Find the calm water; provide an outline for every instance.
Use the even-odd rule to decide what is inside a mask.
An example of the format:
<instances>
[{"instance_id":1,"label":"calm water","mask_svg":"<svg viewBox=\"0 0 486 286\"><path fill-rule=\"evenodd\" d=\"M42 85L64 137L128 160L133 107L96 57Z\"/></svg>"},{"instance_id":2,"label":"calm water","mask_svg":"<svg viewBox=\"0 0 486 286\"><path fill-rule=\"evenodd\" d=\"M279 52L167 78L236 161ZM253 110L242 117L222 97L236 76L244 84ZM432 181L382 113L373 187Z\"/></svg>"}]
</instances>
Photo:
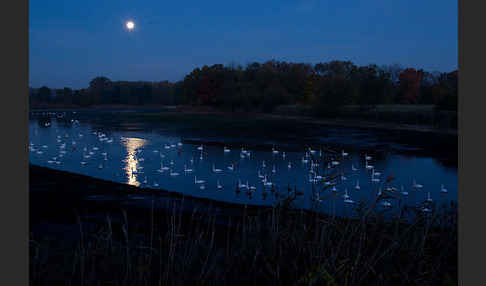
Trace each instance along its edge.
<instances>
[{"instance_id":1,"label":"calm water","mask_svg":"<svg viewBox=\"0 0 486 286\"><path fill-rule=\"evenodd\" d=\"M396 188L397 199L390 199L391 211L401 204L416 206L428 198L428 192L435 205L457 200L457 167L445 165L432 155L426 156L415 146L407 146L378 137L369 131L331 128L325 132L326 136L312 138L315 159L331 155L323 149L321 157L320 146L315 144L316 140L324 145L339 146L341 141L348 155L336 168L344 173L345 179L336 179L336 191L326 190L320 192L320 204L310 198L317 198L316 191L322 189L322 185L310 182L311 162L303 163L308 145L251 138L245 138L249 146L265 145L269 148L248 149L250 156L241 154L241 145L232 144L232 137L218 136L203 136L189 133L185 130L159 123L157 128L143 128L144 131L130 131L131 128L116 129L83 119L70 123L52 118L49 126L37 119L31 119L29 127L30 141L30 162L37 165L63 170L108 180L157 189L164 189L194 196L244 204L271 205L278 200L275 193L287 194L288 185L304 193L297 200L298 208L318 208L325 212L340 215L352 215L355 204L344 204L343 196L345 189L354 202L375 200L378 190L385 190L385 178L392 173L395 178L390 185ZM379 182L371 182L371 171L365 168L365 152L373 157L368 163L380 173ZM256 188L249 196L247 189L242 186L240 194L236 192L238 184L248 184ZM199 142L216 141L222 145L203 145L203 150L198 150ZM273 182L273 192L270 186L264 187L260 176L267 175L267 182ZM324 176L332 171L325 166L319 166L319 174ZM412 186L413 180L424 187L416 190ZM224 152L223 145L229 146L230 152ZM274 153L271 149L272 144L280 152ZM196 184L195 177L206 182ZM441 192L441 184L447 189L447 193ZM401 186L409 195L401 194ZM354 188L359 180L360 190ZM161 165L170 169L161 171ZM213 166L221 171L213 172ZM377 147L387 145L385 149ZM184 169L193 169L185 173ZM233 164L234 170L228 169ZM218 189L218 181L222 188Z\"/></svg>"}]
</instances>

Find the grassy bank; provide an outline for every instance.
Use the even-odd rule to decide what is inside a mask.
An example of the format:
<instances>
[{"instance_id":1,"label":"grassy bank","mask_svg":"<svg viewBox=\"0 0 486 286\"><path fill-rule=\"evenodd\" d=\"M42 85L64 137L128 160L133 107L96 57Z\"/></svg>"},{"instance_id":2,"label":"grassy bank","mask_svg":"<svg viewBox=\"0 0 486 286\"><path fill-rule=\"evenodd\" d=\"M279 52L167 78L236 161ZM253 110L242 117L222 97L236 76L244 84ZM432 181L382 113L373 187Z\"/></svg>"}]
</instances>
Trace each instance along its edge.
<instances>
[{"instance_id":1,"label":"grassy bank","mask_svg":"<svg viewBox=\"0 0 486 286\"><path fill-rule=\"evenodd\" d=\"M133 187L39 167L32 166L30 170L31 237L30 244L30 285L187 285L457 285L457 213L454 208L446 210L438 209L429 215L418 213L411 223L402 218L407 210L390 220L385 220L383 215L370 209L362 209L360 219L344 219L308 211L295 210L290 199L272 208L252 208L173 196L171 200L160 199L168 196L162 192L155 193L146 208L123 204L122 198L101 202L82 199L89 194L105 194L119 197L137 191Z\"/></svg>"}]
</instances>

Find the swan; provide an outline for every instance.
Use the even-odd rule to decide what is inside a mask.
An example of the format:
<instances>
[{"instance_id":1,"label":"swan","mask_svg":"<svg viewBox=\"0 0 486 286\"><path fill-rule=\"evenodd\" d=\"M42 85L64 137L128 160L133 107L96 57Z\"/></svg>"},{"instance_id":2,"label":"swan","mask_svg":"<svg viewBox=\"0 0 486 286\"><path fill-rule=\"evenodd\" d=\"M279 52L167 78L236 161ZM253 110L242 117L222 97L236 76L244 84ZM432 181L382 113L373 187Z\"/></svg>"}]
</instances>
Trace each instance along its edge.
<instances>
[{"instance_id":1,"label":"swan","mask_svg":"<svg viewBox=\"0 0 486 286\"><path fill-rule=\"evenodd\" d=\"M316 150L312 150L310 146L308 149L311 154L313 154L317 151Z\"/></svg>"},{"instance_id":2,"label":"swan","mask_svg":"<svg viewBox=\"0 0 486 286\"><path fill-rule=\"evenodd\" d=\"M161 151L159 154L161 159L165 158L165 156Z\"/></svg>"},{"instance_id":3,"label":"swan","mask_svg":"<svg viewBox=\"0 0 486 286\"><path fill-rule=\"evenodd\" d=\"M333 184L332 190L333 192L337 192L336 186L334 185Z\"/></svg>"},{"instance_id":4,"label":"swan","mask_svg":"<svg viewBox=\"0 0 486 286\"><path fill-rule=\"evenodd\" d=\"M184 172L187 173L194 171L192 170L194 169L187 169L187 165L184 165Z\"/></svg>"},{"instance_id":5,"label":"swan","mask_svg":"<svg viewBox=\"0 0 486 286\"><path fill-rule=\"evenodd\" d=\"M156 150L153 150L153 153L158 153L160 151Z\"/></svg>"},{"instance_id":6,"label":"swan","mask_svg":"<svg viewBox=\"0 0 486 286\"><path fill-rule=\"evenodd\" d=\"M328 164L327 168L330 169L331 169L331 163L328 163Z\"/></svg>"},{"instance_id":7,"label":"swan","mask_svg":"<svg viewBox=\"0 0 486 286\"><path fill-rule=\"evenodd\" d=\"M282 155L282 156L285 160L286 155L285 150Z\"/></svg>"},{"instance_id":8,"label":"swan","mask_svg":"<svg viewBox=\"0 0 486 286\"><path fill-rule=\"evenodd\" d=\"M202 144L196 148L198 149L196 150L201 150L202 152L203 148L203 145Z\"/></svg>"},{"instance_id":9,"label":"swan","mask_svg":"<svg viewBox=\"0 0 486 286\"><path fill-rule=\"evenodd\" d=\"M52 164L56 161L51 160L46 161L50 164Z\"/></svg>"},{"instance_id":10,"label":"swan","mask_svg":"<svg viewBox=\"0 0 486 286\"><path fill-rule=\"evenodd\" d=\"M217 189L221 190L222 188L223 190L223 187L220 183L218 179L217 181Z\"/></svg>"},{"instance_id":11,"label":"swan","mask_svg":"<svg viewBox=\"0 0 486 286\"><path fill-rule=\"evenodd\" d=\"M340 163L337 161L332 161L331 164L335 166L339 165Z\"/></svg>"},{"instance_id":12,"label":"swan","mask_svg":"<svg viewBox=\"0 0 486 286\"><path fill-rule=\"evenodd\" d=\"M171 168L170 172L170 176L177 176L180 174L177 172L173 172Z\"/></svg>"},{"instance_id":13,"label":"swan","mask_svg":"<svg viewBox=\"0 0 486 286\"><path fill-rule=\"evenodd\" d=\"M170 149L171 148L170 145L165 144L164 147L166 149Z\"/></svg>"},{"instance_id":14,"label":"swan","mask_svg":"<svg viewBox=\"0 0 486 286\"><path fill-rule=\"evenodd\" d=\"M385 200L381 202L382 206L387 207L391 207L392 205L389 201Z\"/></svg>"},{"instance_id":15,"label":"swan","mask_svg":"<svg viewBox=\"0 0 486 286\"><path fill-rule=\"evenodd\" d=\"M197 180L197 178L195 175L194 180L195 184L201 184L205 183L205 180Z\"/></svg>"},{"instance_id":16,"label":"swan","mask_svg":"<svg viewBox=\"0 0 486 286\"><path fill-rule=\"evenodd\" d=\"M377 176L378 177L382 174L379 172L375 172L375 169L372 169L372 176Z\"/></svg>"},{"instance_id":17,"label":"swan","mask_svg":"<svg viewBox=\"0 0 486 286\"><path fill-rule=\"evenodd\" d=\"M215 168L215 166L213 163L213 170L212 168L213 172L218 173L222 172L222 169Z\"/></svg>"},{"instance_id":18,"label":"swan","mask_svg":"<svg viewBox=\"0 0 486 286\"><path fill-rule=\"evenodd\" d=\"M371 158L373 157L369 156L365 153L365 160L367 161L373 159Z\"/></svg>"},{"instance_id":19,"label":"swan","mask_svg":"<svg viewBox=\"0 0 486 286\"><path fill-rule=\"evenodd\" d=\"M254 186L250 186L248 180L246 183L247 189L251 191L255 191L256 189L256 187Z\"/></svg>"},{"instance_id":20,"label":"swan","mask_svg":"<svg viewBox=\"0 0 486 286\"><path fill-rule=\"evenodd\" d=\"M205 185L203 184L201 184L200 187L201 190L204 190L205 189Z\"/></svg>"},{"instance_id":21,"label":"swan","mask_svg":"<svg viewBox=\"0 0 486 286\"><path fill-rule=\"evenodd\" d=\"M320 175L316 175L313 177L317 180L322 180L323 178L324 177Z\"/></svg>"},{"instance_id":22,"label":"swan","mask_svg":"<svg viewBox=\"0 0 486 286\"><path fill-rule=\"evenodd\" d=\"M156 182L154 182L153 186L156 187L158 187L160 185Z\"/></svg>"},{"instance_id":23,"label":"swan","mask_svg":"<svg viewBox=\"0 0 486 286\"><path fill-rule=\"evenodd\" d=\"M348 192L346 188L345 190L345 195L344 193L343 197L345 200L350 198L350 195L349 197Z\"/></svg>"},{"instance_id":24,"label":"swan","mask_svg":"<svg viewBox=\"0 0 486 286\"><path fill-rule=\"evenodd\" d=\"M442 183L440 191L442 193L447 193L448 191L444 186Z\"/></svg>"},{"instance_id":25,"label":"swan","mask_svg":"<svg viewBox=\"0 0 486 286\"><path fill-rule=\"evenodd\" d=\"M280 152L273 147L272 148L272 152L273 154L277 154Z\"/></svg>"},{"instance_id":26,"label":"swan","mask_svg":"<svg viewBox=\"0 0 486 286\"><path fill-rule=\"evenodd\" d=\"M80 165L86 165L88 163L84 161L79 162L82 164Z\"/></svg>"},{"instance_id":27,"label":"swan","mask_svg":"<svg viewBox=\"0 0 486 286\"><path fill-rule=\"evenodd\" d=\"M238 180L238 186L240 189L244 188L248 188L248 185L246 185L243 183L241 183L241 180Z\"/></svg>"},{"instance_id":28,"label":"swan","mask_svg":"<svg viewBox=\"0 0 486 286\"><path fill-rule=\"evenodd\" d=\"M291 169L291 162L289 160L288 165L288 169Z\"/></svg>"},{"instance_id":29,"label":"swan","mask_svg":"<svg viewBox=\"0 0 486 286\"><path fill-rule=\"evenodd\" d=\"M177 144L178 146L182 146L184 144L182 142L178 142Z\"/></svg>"},{"instance_id":30,"label":"swan","mask_svg":"<svg viewBox=\"0 0 486 286\"><path fill-rule=\"evenodd\" d=\"M229 150L225 145L224 148L224 153L226 153L230 152L230 148Z\"/></svg>"},{"instance_id":31,"label":"swan","mask_svg":"<svg viewBox=\"0 0 486 286\"><path fill-rule=\"evenodd\" d=\"M348 153L343 150L342 149L342 154L341 152L342 157L345 157L349 155Z\"/></svg>"},{"instance_id":32,"label":"swan","mask_svg":"<svg viewBox=\"0 0 486 286\"><path fill-rule=\"evenodd\" d=\"M170 162L170 165L174 165L174 163L172 159Z\"/></svg>"},{"instance_id":33,"label":"swan","mask_svg":"<svg viewBox=\"0 0 486 286\"><path fill-rule=\"evenodd\" d=\"M259 169L258 172L258 177L261 179L265 178L263 177L265 176L261 174Z\"/></svg>"},{"instance_id":34,"label":"swan","mask_svg":"<svg viewBox=\"0 0 486 286\"><path fill-rule=\"evenodd\" d=\"M240 158L244 159L245 157L245 153L240 153Z\"/></svg>"},{"instance_id":35,"label":"swan","mask_svg":"<svg viewBox=\"0 0 486 286\"><path fill-rule=\"evenodd\" d=\"M420 210L422 210L422 212L427 213L431 212L431 209L426 207L424 207Z\"/></svg>"},{"instance_id":36,"label":"swan","mask_svg":"<svg viewBox=\"0 0 486 286\"><path fill-rule=\"evenodd\" d=\"M231 164L231 165L227 167L230 171L233 171L234 169L234 164Z\"/></svg>"},{"instance_id":37,"label":"swan","mask_svg":"<svg viewBox=\"0 0 486 286\"><path fill-rule=\"evenodd\" d=\"M416 183L415 178L413 181L413 187L417 189L419 189L423 188L423 185L419 184Z\"/></svg>"},{"instance_id":38,"label":"swan","mask_svg":"<svg viewBox=\"0 0 486 286\"><path fill-rule=\"evenodd\" d=\"M409 193L408 192L404 190L404 186L402 184L401 189L401 194L405 196L407 196Z\"/></svg>"},{"instance_id":39,"label":"swan","mask_svg":"<svg viewBox=\"0 0 486 286\"><path fill-rule=\"evenodd\" d=\"M430 196L430 192L427 193L427 197L426 201L429 202L433 202L432 198Z\"/></svg>"},{"instance_id":40,"label":"swan","mask_svg":"<svg viewBox=\"0 0 486 286\"><path fill-rule=\"evenodd\" d=\"M177 146L174 144L170 144L171 149L172 148L175 148Z\"/></svg>"},{"instance_id":41,"label":"swan","mask_svg":"<svg viewBox=\"0 0 486 286\"><path fill-rule=\"evenodd\" d=\"M100 150L98 149L100 148L96 147L91 148L95 151ZM62 147L60 148L64 148L65 146L65 144L64 144L60 146Z\"/></svg>"},{"instance_id":42,"label":"swan","mask_svg":"<svg viewBox=\"0 0 486 286\"><path fill-rule=\"evenodd\" d=\"M360 190L359 180L358 179L355 187L356 190Z\"/></svg>"},{"instance_id":43,"label":"swan","mask_svg":"<svg viewBox=\"0 0 486 286\"><path fill-rule=\"evenodd\" d=\"M353 163L351 167L352 171L357 171L358 169L354 167Z\"/></svg>"},{"instance_id":44,"label":"swan","mask_svg":"<svg viewBox=\"0 0 486 286\"><path fill-rule=\"evenodd\" d=\"M302 163L308 163L308 160L303 157L302 158Z\"/></svg>"},{"instance_id":45,"label":"swan","mask_svg":"<svg viewBox=\"0 0 486 286\"><path fill-rule=\"evenodd\" d=\"M374 169L374 166L368 164L368 161L365 161L365 168L369 170L370 169Z\"/></svg>"}]
</instances>

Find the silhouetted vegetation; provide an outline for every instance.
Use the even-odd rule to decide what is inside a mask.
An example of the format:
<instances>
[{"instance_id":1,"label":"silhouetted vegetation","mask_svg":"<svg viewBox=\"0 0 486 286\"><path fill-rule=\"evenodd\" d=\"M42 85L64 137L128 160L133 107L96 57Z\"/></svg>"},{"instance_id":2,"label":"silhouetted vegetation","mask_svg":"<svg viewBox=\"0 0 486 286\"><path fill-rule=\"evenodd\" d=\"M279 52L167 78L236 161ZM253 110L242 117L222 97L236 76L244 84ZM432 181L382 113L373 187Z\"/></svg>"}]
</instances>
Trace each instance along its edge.
<instances>
[{"instance_id":1,"label":"silhouetted vegetation","mask_svg":"<svg viewBox=\"0 0 486 286\"><path fill-rule=\"evenodd\" d=\"M53 104L85 107L111 104L148 105L189 105L206 106L227 111L241 111L272 112L278 106L285 105L310 106L314 116L337 116L341 111L341 107L348 105L358 105L364 110L380 104L418 104L435 105L438 110L457 110L457 71L449 73L434 73L393 65L379 67L375 65L357 66L348 61L334 61L312 65L303 63L290 63L271 60L262 64L257 62L249 64L245 67L232 65L228 66L217 64L195 69L178 82L142 82L114 81L102 76L94 78L87 89L73 90L66 88L52 92L46 86L32 92L30 99L31 107Z\"/></svg>"}]
</instances>

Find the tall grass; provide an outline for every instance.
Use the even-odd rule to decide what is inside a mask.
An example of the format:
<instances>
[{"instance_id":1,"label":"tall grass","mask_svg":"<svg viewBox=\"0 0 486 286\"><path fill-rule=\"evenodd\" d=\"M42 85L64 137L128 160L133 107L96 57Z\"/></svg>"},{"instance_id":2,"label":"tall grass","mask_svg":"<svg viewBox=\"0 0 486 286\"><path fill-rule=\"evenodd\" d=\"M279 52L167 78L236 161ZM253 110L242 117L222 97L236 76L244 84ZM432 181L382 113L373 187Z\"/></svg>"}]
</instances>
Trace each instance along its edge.
<instances>
[{"instance_id":1,"label":"tall grass","mask_svg":"<svg viewBox=\"0 0 486 286\"><path fill-rule=\"evenodd\" d=\"M130 219L126 212L122 213L123 220L115 225L107 215L105 224L96 224L96 230L82 227L83 221L79 220L79 239L73 253L65 249L56 254L56 249L35 240L31 240L31 285L53 285L56 278L68 285L267 285L453 285L457 283L457 213L454 207L438 209L428 215L417 211L413 221L407 221L399 215L389 220L377 211L364 210L360 219L349 219L327 216L322 213L292 209L290 199L264 211L251 212L244 209L239 217L226 217L209 212L182 213L182 202L172 202L169 215L158 217L149 214L149 223L137 229L134 224L128 224ZM58 259L63 255L66 259Z\"/></svg>"}]
</instances>

